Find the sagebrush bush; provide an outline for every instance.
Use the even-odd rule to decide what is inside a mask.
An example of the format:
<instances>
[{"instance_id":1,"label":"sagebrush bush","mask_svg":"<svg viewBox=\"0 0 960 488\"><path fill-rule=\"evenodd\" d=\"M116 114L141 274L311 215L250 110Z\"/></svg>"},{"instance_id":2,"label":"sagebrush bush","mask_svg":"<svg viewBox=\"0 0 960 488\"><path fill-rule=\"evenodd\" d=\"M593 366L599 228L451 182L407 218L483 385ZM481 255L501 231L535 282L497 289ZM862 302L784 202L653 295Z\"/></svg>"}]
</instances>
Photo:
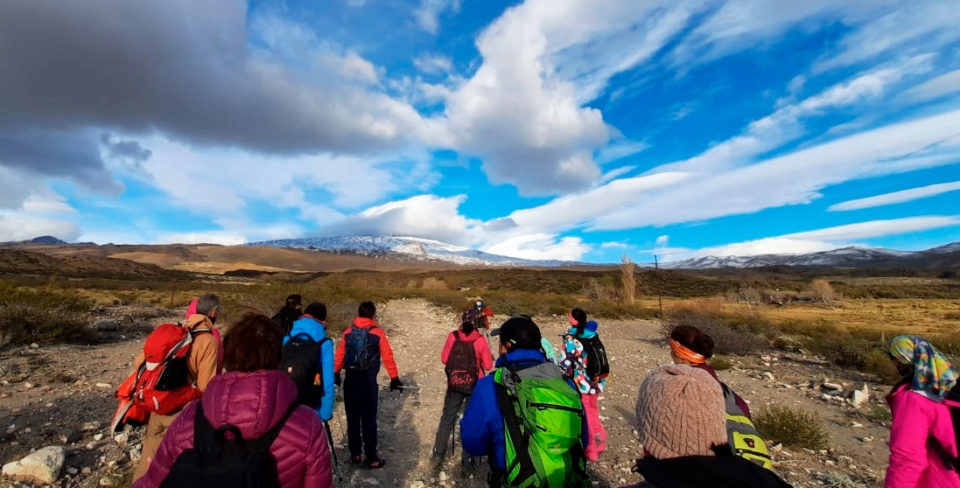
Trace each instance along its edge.
<instances>
[{"instance_id":1,"label":"sagebrush bush","mask_svg":"<svg viewBox=\"0 0 960 488\"><path fill-rule=\"evenodd\" d=\"M778 405L774 405L761 410L754 415L753 421L758 430L766 439L789 446L818 450L827 448L829 438L818 416L802 409Z\"/></svg>"},{"instance_id":2,"label":"sagebrush bush","mask_svg":"<svg viewBox=\"0 0 960 488\"><path fill-rule=\"evenodd\" d=\"M715 344L715 353L722 354L735 354L740 355L752 353L769 347L765 339L757 335L750 319L739 316L727 316L722 311L722 306L719 302L709 301L703 301L670 310L662 324L662 332L667 338L674 328L681 325L693 326L712 338Z\"/></svg>"},{"instance_id":3,"label":"sagebrush bush","mask_svg":"<svg viewBox=\"0 0 960 488\"><path fill-rule=\"evenodd\" d=\"M710 366L711 366L717 371L722 371L731 369L734 365L732 361L727 358L723 356L714 356L709 362Z\"/></svg>"},{"instance_id":4,"label":"sagebrush bush","mask_svg":"<svg viewBox=\"0 0 960 488\"><path fill-rule=\"evenodd\" d=\"M88 326L89 314L91 303L80 297L75 292L49 287L43 287L36 289L21 289L0 281L0 346L27 344L32 342L43 343L65 342L84 343L93 341L93 335Z\"/></svg>"}]
</instances>

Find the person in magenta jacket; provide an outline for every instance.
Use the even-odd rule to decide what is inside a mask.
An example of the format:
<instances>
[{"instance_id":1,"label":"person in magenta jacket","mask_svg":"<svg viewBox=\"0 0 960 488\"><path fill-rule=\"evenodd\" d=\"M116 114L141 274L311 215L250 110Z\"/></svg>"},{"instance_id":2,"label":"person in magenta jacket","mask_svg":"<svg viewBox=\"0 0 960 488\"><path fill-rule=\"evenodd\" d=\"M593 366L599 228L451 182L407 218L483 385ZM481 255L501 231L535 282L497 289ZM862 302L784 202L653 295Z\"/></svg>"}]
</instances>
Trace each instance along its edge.
<instances>
[{"instance_id":1,"label":"person in magenta jacket","mask_svg":"<svg viewBox=\"0 0 960 488\"><path fill-rule=\"evenodd\" d=\"M256 439L268 432L282 419L297 399L297 386L287 374L277 369L280 363L283 334L279 326L267 317L259 314L248 314L231 327L225 338L225 350L224 365L228 372L211 380L201 399L203 410L214 429L229 424L237 427L245 439ZM315 412L307 406L299 406L290 415L269 451L277 461L280 486L284 488L328 488L332 487L331 454L323 425ZM155 488L161 485L180 454L194 446L194 422L197 412L197 402L193 402L184 409L168 430L157 453L146 474L134 483L133 488Z\"/></svg>"},{"instance_id":2,"label":"person in magenta jacket","mask_svg":"<svg viewBox=\"0 0 960 488\"><path fill-rule=\"evenodd\" d=\"M493 369L494 364L488 341L475 327L473 323L466 321L459 328L448 335L440 357L442 364L447 364L454 345L458 339L472 345L476 359L476 366L479 378L483 377L487 371ZM456 391L452 391L448 389L445 394L443 410L437 432L431 458L432 467L437 468L442 463L447 447L450 443L456 421L461 409L468 403L470 396Z\"/></svg>"},{"instance_id":3,"label":"person in magenta jacket","mask_svg":"<svg viewBox=\"0 0 960 488\"><path fill-rule=\"evenodd\" d=\"M889 350L890 356L904 377L893 389L887 399L893 418L890 437L890 458L885 481L885 488L960 488L960 476L956 470L947 464L946 458L957 459L959 452L953 423L947 401L957 382L958 372L930 343L921 337L904 335L892 339Z\"/></svg>"}]
</instances>

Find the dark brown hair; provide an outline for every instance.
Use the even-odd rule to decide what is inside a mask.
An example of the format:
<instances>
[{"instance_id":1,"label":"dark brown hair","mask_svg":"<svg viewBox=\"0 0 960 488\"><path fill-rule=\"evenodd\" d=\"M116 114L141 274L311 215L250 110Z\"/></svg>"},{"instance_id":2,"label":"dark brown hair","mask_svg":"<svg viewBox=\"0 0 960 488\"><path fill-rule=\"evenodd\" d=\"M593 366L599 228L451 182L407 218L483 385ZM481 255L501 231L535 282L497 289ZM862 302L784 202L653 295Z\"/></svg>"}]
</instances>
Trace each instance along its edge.
<instances>
[{"instance_id":1,"label":"dark brown hair","mask_svg":"<svg viewBox=\"0 0 960 488\"><path fill-rule=\"evenodd\" d=\"M670 335L671 338L682 345L708 358L712 357L715 345L713 339L709 336L702 333L698 328L692 326L683 325L675 327Z\"/></svg>"},{"instance_id":2,"label":"dark brown hair","mask_svg":"<svg viewBox=\"0 0 960 488\"><path fill-rule=\"evenodd\" d=\"M278 369L281 358L283 334L280 326L264 315L248 312L237 322L230 327L224 338L224 370L231 371L250 372L260 370Z\"/></svg>"}]
</instances>

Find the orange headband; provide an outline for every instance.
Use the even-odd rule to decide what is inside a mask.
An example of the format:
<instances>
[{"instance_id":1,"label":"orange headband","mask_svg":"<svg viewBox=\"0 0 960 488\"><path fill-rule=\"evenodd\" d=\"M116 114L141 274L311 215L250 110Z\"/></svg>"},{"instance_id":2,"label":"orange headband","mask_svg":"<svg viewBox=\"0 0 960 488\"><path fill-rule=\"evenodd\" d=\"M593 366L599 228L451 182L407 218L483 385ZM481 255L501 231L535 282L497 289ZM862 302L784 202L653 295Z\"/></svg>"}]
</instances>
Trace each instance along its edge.
<instances>
[{"instance_id":1,"label":"orange headband","mask_svg":"<svg viewBox=\"0 0 960 488\"><path fill-rule=\"evenodd\" d=\"M684 346L670 337L669 342L672 349L678 357L695 364L702 364L706 363L706 357Z\"/></svg>"}]
</instances>

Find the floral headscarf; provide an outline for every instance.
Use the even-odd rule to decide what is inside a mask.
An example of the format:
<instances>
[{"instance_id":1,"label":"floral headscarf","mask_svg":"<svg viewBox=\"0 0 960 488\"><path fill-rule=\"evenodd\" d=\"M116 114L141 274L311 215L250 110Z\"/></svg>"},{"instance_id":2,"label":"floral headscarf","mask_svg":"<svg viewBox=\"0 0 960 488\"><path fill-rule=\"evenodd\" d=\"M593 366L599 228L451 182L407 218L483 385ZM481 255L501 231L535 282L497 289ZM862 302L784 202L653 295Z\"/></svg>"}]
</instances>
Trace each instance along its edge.
<instances>
[{"instance_id":1,"label":"floral headscarf","mask_svg":"<svg viewBox=\"0 0 960 488\"><path fill-rule=\"evenodd\" d=\"M893 339L890 344L889 353L894 359L903 364L914 365L914 374L911 384L911 390L920 391L930 394L934 398L944 399L957 382L958 371L952 367L949 361L925 339L919 336L901 335Z\"/></svg>"}]
</instances>

